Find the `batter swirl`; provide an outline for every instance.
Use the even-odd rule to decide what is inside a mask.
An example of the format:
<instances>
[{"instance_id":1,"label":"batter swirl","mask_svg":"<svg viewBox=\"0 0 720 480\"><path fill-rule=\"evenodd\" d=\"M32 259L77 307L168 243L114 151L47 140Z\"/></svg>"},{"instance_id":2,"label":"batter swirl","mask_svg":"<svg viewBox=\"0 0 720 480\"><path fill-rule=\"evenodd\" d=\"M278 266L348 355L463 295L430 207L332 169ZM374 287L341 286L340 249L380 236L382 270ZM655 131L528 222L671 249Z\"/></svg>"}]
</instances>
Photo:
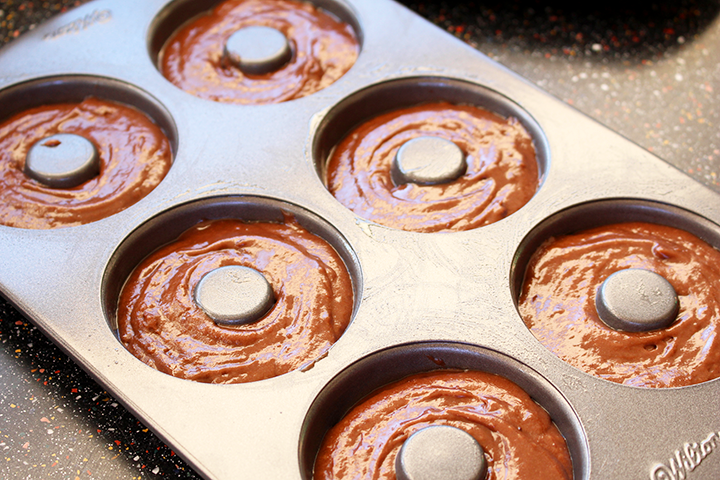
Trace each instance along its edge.
<instances>
[{"instance_id":1,"label":"batter swirl","mask_svg":"<svg viewBox=\"0 0 720 480\"><path fill-rule=\"evenodd\" d=\"M172 157L169 141L158 126L142 113L130 107L94 98L89 98L78 104L57 104L34 108L13 116L0 125L0 223L8 226L33 229L44 229L80 225L101 219L123 210L138 201L155 188L166 175L171 165ZM100 174L74 188L51 188L27 176L23 171L27 154L33 145L44 138L59 133L76 134L92 141L100 156Z\"/></svg>"},{"instance_id":2,"label":"batter swirl","mask_svg":"<svg viewBox=\"0 0 720 480\"><path fill-rule=\"evenodd\" d=\"M137 267L128 280L121 294L118 311L119 335L128 350L145 363L161 371L181 378L210 383L237 383L261 380L310 366L325 353L344 331L350 320L353 304L353 292L350 277L340 257L330 245L304 229L289 215L283 223L246 223L236 220L223 220L203 222L187 231L176 241L154 252ZM276 299L275 305L265 316L253 324L231 327L218 325L193 301L193 290L203 276L210 271L228 265L238 265L252 268L263 274L271 286Z\"/></svg>"},{"instance_id":3,"label":"batter swirl","mask_svg":"<svg viewBox=\"0 0 720 480\"><path fill-rule=\"evenodd\" d=\"M392 228L420 232L459 231L472 229L495 222L515 212L529 201L538 188L538 167L532 139L520 122L513 118L505 119L491 112L470 105L455 105L441 102L417 106L380 115L356 128L340 142L329 161L327 171L327 186L331 193L344 205L362 217ZM413 183L395 185L391 176L392 163L398 150L408 141L419 136L437 136L455 143L466 154L467 173L452 182L435 185L421 185Z\"/></svg>"},{"instance_id":4,"label":"batter swirl","mask_svg":"<svg viewBox=\"0 0 720 480\"><path fill-rule=\"evenodd\" d=\"M355 407L335 426L330 430L324 439L315 464L314 480L355 479L392 480L396 478L394 467L396 457L404 441L412 434L430 425L447 425L462 429L474 437L483 448L489 466L487 480L511 479L522 480L551 480L572 479L572 464L565 440L552 422L548 414L519 387L505 378L477 371L436 371L412 376L381 389Z\"/></svg>"},{"instance_id":5,"label":"batter swirl","mask_svg":"<svg viewBox=\"0 0 720 480\"><path fill-rule=\"evenodd\" d=\"M538 339L559 358L588 373L618 383L641 387L676 387L696 384L720 377L720 252L690 233L671 227L638 222L603 226L571 235L550 239L537 250L528 266L518 308L527 326ZM640 268L658 273L670 282L678 296L680 307L677 319L669 328L637 333L613 330L601 321L595 308L595 296L603 281L614 272L630 268Z\"/></svg>"},{"instance_id":6,"label":"batter swirl","mask_svg":"<svg viewBox=\"0 0 720 480\"><path fill-rule=\"evenodd\" d=\"M310 95L332 84L349 70L356 61L359 51L358 41L351 27L308 3L289 0L228 0L215 7L209 14L201 16L179 29L166 44L161 59L161 71L168 80L180 88L200 98L221 102L240 104L259 104L278 103ZM222 55L227 39L241 27L260 26L270 27L282 32L289 41L294 52L288 64L276 71L263 75L245 75Z\"/></svg>"}]
</instances>

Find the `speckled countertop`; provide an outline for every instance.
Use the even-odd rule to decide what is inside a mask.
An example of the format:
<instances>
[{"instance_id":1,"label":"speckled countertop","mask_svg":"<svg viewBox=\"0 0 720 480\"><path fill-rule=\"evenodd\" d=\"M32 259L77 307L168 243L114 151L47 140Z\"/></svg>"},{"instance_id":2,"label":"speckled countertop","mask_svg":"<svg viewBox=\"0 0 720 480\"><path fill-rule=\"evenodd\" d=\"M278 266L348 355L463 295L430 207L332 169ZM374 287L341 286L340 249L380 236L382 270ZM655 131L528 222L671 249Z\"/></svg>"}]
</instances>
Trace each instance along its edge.
<instances>
[{"instance_id":1,"label":"speckled countertop","mask_svg":"<svg viewBox=\"0 0 720 480\"><path fill-rule=\"evenodd\" d=\"M566 7L565 2L521 0L458 2L401 0L408 7L568 103L664 159L720 193L720 1L685 0L658 2L592 2L592 7ZM0 301L0 478L16 479L54 478L61 479L156 478L199 478L186 464L7 303ZM85 1L0 1L0 45L7 44L47 18L78 5Z\"/></svg>"}]
</instances>

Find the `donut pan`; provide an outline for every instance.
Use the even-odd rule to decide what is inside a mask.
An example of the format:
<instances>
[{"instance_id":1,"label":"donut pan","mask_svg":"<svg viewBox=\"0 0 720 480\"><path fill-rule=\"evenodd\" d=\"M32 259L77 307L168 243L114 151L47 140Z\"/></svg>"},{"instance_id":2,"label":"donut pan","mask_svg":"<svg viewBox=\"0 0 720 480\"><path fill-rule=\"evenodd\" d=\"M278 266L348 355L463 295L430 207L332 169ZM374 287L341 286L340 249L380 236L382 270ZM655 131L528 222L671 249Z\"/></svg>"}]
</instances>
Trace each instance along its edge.
<instances>
[{"instance_id":1,"label":"donut pan","mask_svg":"<svg viewBox=\"0 0 720 480\"><path fill-rule=\"evenodd\" d=\"M522 273L532 251L548 236L612 222L641 220L681 227L720 247L720 197L645 150L590 119L390 0L319 0L315 3L351 23L362 42L359 58L350 71L332 85L312 95L279 104L252 106L222 104L197 98L171 85L155 68L160 47L172 30L213 2L152 0L130 1L94 1L51 20L0 52L0 116L4 118L35 105L99 96L131 104L151 116L169 136L175 155L170 173L151 194L120 213L86 225L48 230L31 230L0 226L0 292L201 474L211 479L310 479L313 460L323 435L352 405L375 388L412 373L444 367L473 368L503 375L520 385L547 410L569 443L575 479L717 480L720 469L720 379L689 387L660 389L635 388L605 381L574 369L545 349L526 328L515 306ZM326 356L307 369L256 382L231 385L204 384L175 378L150 368L131 355L117 339L115 313L120 287L131 270L143 257L202 218L278 219L283 211L292 212L302 225L332 243L347 264L356 294L352 324ZM343 134L361 120L388 110L432 100L470 103L519 118L535 139L542 181L536 195L519 211L494 224L457 233L413 233L387 228L357 216L334 199L322 181L324 158Z\"/></svg>"}]
</instances>

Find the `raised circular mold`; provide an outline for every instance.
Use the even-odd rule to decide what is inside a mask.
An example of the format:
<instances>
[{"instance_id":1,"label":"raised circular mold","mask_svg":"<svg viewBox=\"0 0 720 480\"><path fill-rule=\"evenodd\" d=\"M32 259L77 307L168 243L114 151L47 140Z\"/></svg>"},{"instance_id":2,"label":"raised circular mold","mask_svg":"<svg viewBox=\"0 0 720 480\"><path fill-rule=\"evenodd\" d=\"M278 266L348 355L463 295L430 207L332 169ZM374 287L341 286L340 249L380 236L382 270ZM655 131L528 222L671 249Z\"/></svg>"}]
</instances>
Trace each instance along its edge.
<instances>
[{"instance_id":1,"label":"raised circular mold","mask_svg":"<svg viewBox=\"0 0 720 480\"><path fill-rule=\"evenodd\" d=\"M426 342L396 346L374 353L350 365L331 380L315 398L303 422L299 448L301 475L304 480L312 480L317 456L325 436L351 409L378 389L415 375L431 372L478 371L496 375L512 382L523 390L548 413L553 422L565 439L571 457L574 480L588 479L590 470L587 440L582 426L573 409L558 390L537 372L504 354L472 345L442 342Z\"/></svg>"},{"instance_id":2,"label":"raised circular mold","mask_svg":"<svg viewBox=\"0 0 720 480\"><path fill-rule=\"evenodd\" d=\"M510 277L510 288L520 316L538 340L559 357L571 365L594 376L630 386L653 388L679 387L701 383L720 377L717 359L720 355L720 348L713 346L714 331L720 330L720 318L712 318L713 308L704 302L720 295L720 272L714 263L720 263L720 226L692 212L667 204L639 199L607 199L576 205L555 214L539 223L522 241L513 260ZM633 292L621 292L608 302L598 301L597 294L617 272L630 279L619 287ZM563 291L534 289L531 293L525 286L529 275L535 285L564 285ZM552 322L540 320L542 311L554 311ZM553 258L540 266L542 255L551 249ZM711 275L698 273L698 265L709 267ZM592 271L580 264L580 258L589 258L586 263L593 266ZM576 259L569 254L573 249L583 254ZM656 278L644 278L648 275L661 276L659 286ZM688 348L697 344L697 356ZM683 365L693 365L694 371L684 369ZM694 270L684 270L692 262ZM562 328L562 334L556 334L556 328ZM673 314L673 319L662 318Z\"/></svg>"},{"instance_id":3,"label":"raised circular mold","mask_svg":"<svg viewBox=\"0 0 720 480\"><path fill-rule=\"evenodd\" d=\"M393 182L397 185L412 183L420 185L436 185L451 182L464 174L467 166L465 156L461 149L453 142L438 137L428 136L421 136L405 142L399 149L394 157L391 172Z\"/></svg>"},{"instance_id":4,"label":"raised circular mold","mask_svg":"<svg viewBox=\"0 0 720 480\"><path fill-rule=\"evenodd\" d=\"M216 268L210 271L202 277L195 287L193 294L193 300L214 322L220 325L243 325L255 323L263 317L275 303L275 299L272 287L263 274L253 268L235 265L229 265Z\"/></svg>"},{"instance_id":5,"label":"raised circular mold","mask_svg":"<svg viewBox=\"0 0 720 480\"><path fill-rule=\"evenodd\" d=\"M161 213L136 229L122 242L109 260L102 283L103 307L110 327L120 342L140 359L166 373L206 383L240 383L265 379L297 369L309 368L330 348L351 321L359 302L362 281L358 262L351 248L339 232L317 216L298 206L277 200L250 196L224 196L190 202ZM251 318L241 312L242 322L234 321L243 305L232 301L220 301L220 315L208 314L194 296L198 285L209 272L218 272L235 265L253 268L263 275L272 288L270 294L275 305ZM169 317L163 305L172 296L173 311L182 311L183 323L198 331L174 333L167 341L167 348L178 348L177 352L152 360L143 348L123 343L123 332L127 335L137 334L132 312L123 310L123 302L145 311L131 292L125 295L130 279L138 279L136 292L145 293L147 285L159 292L150 307ZM145 277L141 267L148 258L163 268L161 277ZM316 308L319 313L305 307L305 302L325 301L329 302L329 307ZM273 352L264 356L250 351L248 344ZM144 330L139 330L143 340L156 341ZM189 364L187 371L175 366L174 357L181 363ZM311 256L309 269L303 270L307 251ZM227 308L231 309L229 323L223 316ZM189 353L185 352L183 342L192 343ZM205 303L213 304L212 295L206 295ZM314 338L311 346L307 348L304 339ZM168 329L184 330L174 323ZM216 347L207 346L206 340L217 343ZM298 260L288 266L287 258ZM327 278L329 268L336 272ZM229 289L237 294L236 285ZM307 281L313 288L304 288ZM122 331L123 319L128 319ZM265 248L272 241L272 249ZM231 372L229 366L238 366Z\"/></svg>"},{"instance_id":6,"label":"raised circular mold","mask_svg":"<svg viewBox=\"0 0 720 480\"><path fill-rule=\"evenodd\" d=\"M522 208L539 189L549 166L549 147L541 128L528 112L506 97L483 86L454 78L426 76L401 78L372 85L351 95L330 109L317 126L312 146L312 153L318 175L326 186L341 203L361 217L393 228L424 232L468 230L492 223ZM458 166L454 155L448 155L438 148L434 158L423 159L423 163L442 173L433 173L427 183L422 176L404 175L400 183L395 175L398 151L415 138L449 140L461 149L462 165ZM338 153L338 147L345 143L359 151L373 152L360 166L351 164L350 153ZM502 141L517 151L513 154L506 152L502 161L493 151L495 141ZM388 127L384 125L400 125L400 116L409 117L416 135L403 126ZM368 131L380 144L364 145L360 137ZM334 161L342 166L337 174L328 166ZM512 180L508 180L504 168L512 168ZM387 123L377 127L373 122L387 119Z\"/></svg>"},{"instance_id":7,"label":"raised circular mold","mask_svg":"<svg viewBox=\"0 0 720 480\"><path fill-rule=\"evenodd\" d=\"M261 75L273 72L281 68L292 59L292 48L287 38L278 30L273 28L260 26L250 26L239 29L229 37L225 44L223 55L233 65L248 75Z\"/></svg>"},{"instance_id":8,"label":"raised circular mold","mask_svg":"<svg viewBox=\"0 0 720 480\"><path fill-rule=\"evenodd\" d=\"M28 133L30 145L21 143L5 151L12 168L6 169L2 179L3 184L18 191L8 217L0 223L21 228L56 228L93 222L128 208L146 195L160 183L169 169L178 145L177 129L168 111L152 96L136 87L111 78L83 75L61 75L35 79L12 85L0 90L0 121L8 124L6 134L9 142L12 125L21 125ZM119 160L117 148L111 148L110 131L115 131L114 135L126 133L115 127L121 117L134 126L136 135L145 141L148 148L143 154L147 157L133 170ZM59 118L52 121L61 126L40 127L28 126L16 118L21 114L60 109L65 113L54 115ZM99 118L105 126L97 131L92 130L92 120ZM52 147L43 150L59 154L58 158L38 151L40 144ZM27 149L26 158L17 153ZM82 142L72 147L72 139ZM134 158L134 151L127 154ZM129 188L121 188L129 182Z\"/></svg>"},{"instance_id":9,"label":"raised circular mold","mask_svg":"<svg viewBox=\"0 0 720 480\"><path fill-rule=\"evenodd\" d=\"M100 160L97 149L91 141L83 136L72 134L55 134L36 142L27 152L24 170L25 174L48 186L56 188L71 188L79 185L99 174Z\"/></svg>"},{"instance_id":10,"label":"raised circular mold","mask_svg":"<svg viewBox=\"0 0 720 480\"><path fill-rule=\"evenodd\" d=\"M483 448L473 436L459 428L446 425L432 425L418 430L407 438L397 455L394 468L397 476L397 480L485 480L487 473L487 463Z\"/></svg>"},{"instance_id":11,"label":"raised circular mold","mask_svg":"<svg viewBox=\"0 0 720 480\"><path fill-rule=\"evenodd\" d=\"M355 14L347 4L336 0L271 0L284 8L298 6L319 11L318 22L329 29L323 35L333 35L332 42L310 41L298 24L290 28L290 15L286 12L278 16L272 15L270 2L247 1L243 8L255 8L236 26L219 23L204 42L208 45L202 56L204 64L198 69L204 73L194 81L191 70L180 74L177 65L167 63L169 44L183 28L195 22L207 22L216 9L225 8L224 14L228 13L231 0L213 0L206 2L195 0L175 0L164 7L155 18L150 28L148 40L148 50L152 62L171 83L198 97L224 103L243 104L265 104L278 103L303 97L325 88L339 79L352 67L362 47L362 30ZM285 37L286 48L272 49L270 45L243 50L251 56L260 51L274 50L272 54L264 56L261 62L236 58L237 49L233 47L233 37L243 29L263 27ZM338 61L328 69L318 61L311 67L307 65L313 51L328 46L332 49L332 54L347 58L345 68ZM304 70L321 71L326 69L328 73L317 79L308 78L300 81ZM275 46L278 41L277 35L270 35L265 38ZM197 42L200 37L199 30L194 29L192 42ZM306 13L297 21L304 22L311 16Z\"/></svg>"},{"instance_id":12,"label":"raised circular mold","mask_svg":"<svg viewBox=\"0 0 720 480\"><path fill-rule=\"evenodd\" d=\"M675 321L679 306L677 295L672 285L661 275L650 270L630 268L618 271L606 278L598 290L595 305L600 318L605 324L616 330L633 331L650 331L668 327Z\"/></svg>"}]
</instances>

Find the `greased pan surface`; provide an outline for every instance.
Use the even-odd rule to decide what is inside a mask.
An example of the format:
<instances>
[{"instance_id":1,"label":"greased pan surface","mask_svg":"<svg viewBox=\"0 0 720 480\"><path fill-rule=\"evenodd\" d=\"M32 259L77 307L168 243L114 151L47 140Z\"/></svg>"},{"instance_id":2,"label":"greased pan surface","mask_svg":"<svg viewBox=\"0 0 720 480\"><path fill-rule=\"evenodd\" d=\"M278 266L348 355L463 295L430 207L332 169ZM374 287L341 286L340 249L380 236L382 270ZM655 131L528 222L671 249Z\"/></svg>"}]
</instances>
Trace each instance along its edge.
<instances>
[{"instance_id":1,"label":"greased pan surface","mask_svg":"<svg viewBox=\"0 0 720 480\"><path fill-rule=\"evenodd\" d=\"M5 295L208 478L301 478L307 467L305 445L315 441L303 421L319 393L335 376L371 353L414 342L452 359L457 349L476 362L515 372L516 381L538 386L537 398L549 397L547 408L557 411L572 445L577 478L646 478L678 450L685 452L694 478L713 478L719 464L710 441L696 454L695 445L718 436L718 382L664 391L632 389L594 379L565 365L536 343L520 321L512 299L513 265L522 258L536 231L553 231L545 220L574 206L603 199L638 199L600 204L601 216L637 216L695 225L712 236L714 228L684 211L718 222L717 196L632 144L601 127L394 4L380 1L351 4L364 41L359 61L344 78L319 94L284 104L259 107L236 107L203 102L170 86L154 68L145 42L152 23L165 4L158 2L132 7L98 1L75 11L71 20L88 15L95 19L79 36L62 34L63 16L3 52L3 93L16 88L50 88L44 77L62 77L78 96L83 82L129 89L156 105L177 133L176 159L168 177L153 193L128 210L93 224L59 230L37 231L1 228L3 261L0 278ZM112 333L111 271L123 262L123 242L131 233L165 211L197 211L200 205L244 213L244 205L278 205L308 213L317 229L330 224L348 253L359 297L352 325L327 356L312 369L253 384L229 386L200 385L168 377L144 366L122 348ZM545 151L543 183L535 197L522 210L496 224L462 233L432 235L395 231L364 221L338 205L328 194L318 176L316 133L333 120L332 108L366 87L397 79L412 92L428 88L457 95L471 95L478 85L490 91L491 104L519 109L539 126L538 145ZM401 41L389 34L402 25L407 33ZM447 360L465 367L473 360ZM492 363L497 354L510 360ZM680 211L651 202L670 203ZM23 259L36 258L30 266Z\"/></svg>"}]
</instances>

